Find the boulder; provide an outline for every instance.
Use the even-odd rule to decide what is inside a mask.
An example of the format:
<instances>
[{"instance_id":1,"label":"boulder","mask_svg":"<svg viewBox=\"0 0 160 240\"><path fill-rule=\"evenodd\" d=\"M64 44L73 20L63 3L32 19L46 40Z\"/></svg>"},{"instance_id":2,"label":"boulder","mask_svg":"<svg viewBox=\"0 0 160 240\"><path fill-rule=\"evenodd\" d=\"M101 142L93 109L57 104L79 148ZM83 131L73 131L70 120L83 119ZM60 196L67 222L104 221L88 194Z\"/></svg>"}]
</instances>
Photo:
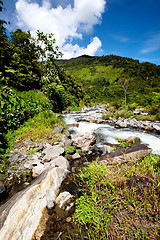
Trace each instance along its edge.
<instances>
[{"instance_id":1,"label":"boulder","mask_svg":"<svg viewBox=\"0 0 160 240\"><path fill-rule=\"evenodd\" d=\"M45 158L44 156L45 161L49 161L55 158L64 153L64 148L63 148L58 145L53 146L49 144L47 144L47 148L44 150L43 150L42 154L45 154Z\"/></svg>"},{"instance_id":2,"label":"boulder","mask_svg":"<svg viewBox=\"0 0 160 240\"><path fill-rule=\"evenodd\" d=\"M92 150L92 147L93 149L95 142L96 144L96 138L94 133L85 133L87 134L77 135L72 138L73 142L72 145L78 147L76 148L81 148L82 152L87 152L91 150Z\"/></svg>"},{"instance_id":3,"label":"boulder","mask_svg":"<svg viewBox=\"0 0 160 240\"><path fill-rule=\"evenodd\" d=\"M37 166L33 167L32 172L32 177L35 178L39 176L45 169L45 166L43 164L39 163Z\"/></svg>"},{"instance_id":4,"label":"boulder","mask_svg":"<svg viewBox=\"0 0 160 240\"><path fill-rule=\"evenodd\" d=\"M70 169L70 165L67 159L62 156L60 156L56 158L50 162L51 166L54 167L58 167L68 170Z\"/></svg>"},{"instance_id":5,"label":"boulder","mask_svg":"<svg viewBox=\"0 0 160 240\"><path fill-rule=\"evenodd\" d=\"M69 192L65 191L65 192L60 193L58 197L56 198L55 202L60 211L58 211L59 215L60 215L64 216L65 214L65 218L67 216L73 211L75 203L74 205L74 196L72 196ZM56 212L56 209L55 210Z\"/></svg>"},{"instance_id":6,"label":"boulder","mask_svg":"<svg viewBox=\"0 0 160 240\"><path fill-rule=\"evenodd\" d=\"M141 141L139 137L131 136L129 137L128 138L123 141L125 141L129 143L136 144L140 144Z\"/></svg>"},{"instance_id":7,"label":"boulder","mask_svg":"<svg viewBox=\"0 0 160 240\"><path fill-rule=\"evenodd\" d=\"M118 149L109 154L105 156L100 157L99 160L101 162L107 164L112 164L117 161L120 163L122 163L134 160L135 159L140 159L145 157L151 153L152 151L152 149L148 148L148 145L146 144L137 144L135 145L130 146L132 147L122 148Z\"/></svg>"},{"instance_id":8,"label":"boulder","mask_svg":"<svg viewBox=\"0 0 160 240\"><path fill-rule=\"evenodd\" d=\"M50 206L50 202L55 200L62 182L66 178L68 171L64 169L60 168L51 168L43 172L36 180L33 184L21 192L20 192L15 195L7 202L0 208L1 215L0 216L0 235L1 240L11 239L18 240L30 240L35 239L40 240L44 232L46 227L46 223L49 217L47 210L47 205Z\"/></svg>"}]
</instances>

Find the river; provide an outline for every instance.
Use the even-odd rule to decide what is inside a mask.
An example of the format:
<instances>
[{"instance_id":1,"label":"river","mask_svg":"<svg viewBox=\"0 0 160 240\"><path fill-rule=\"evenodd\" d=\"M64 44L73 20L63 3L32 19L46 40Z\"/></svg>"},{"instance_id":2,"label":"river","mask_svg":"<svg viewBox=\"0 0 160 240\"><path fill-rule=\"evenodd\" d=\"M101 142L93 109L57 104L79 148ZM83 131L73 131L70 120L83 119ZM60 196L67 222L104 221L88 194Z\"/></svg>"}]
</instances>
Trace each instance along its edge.
<instances>
[{"instance_id":1,"label":"river","mask_svg":"<svg viewBox=\"0 0 160 240\"><path fill-rule=\"evenodd\" d=\"M118 129L108 124L101 124L91 123L83 121L78 122L79 126L77 127L68 127L69 130L72 136L79 134L89 133L94 132L96 135L98 140L97 140L99 144L103 144L103 142L108 142L113 144L117 144L119 142L115 139L116 137L121 138L127 138L131 136L135 136L140 138L142 143L144 143L148 144L151 149L152 147L152 153L158 155L160 155L160 136L157 134L153 133L149 133L143 130L138 129L124 128ZM62 115L62 119L66 125L68 124L77 123L78 119L81 118L87 118L88 116L101 117L103 112L103 106L98 106L94 108L84 113L85 112L79 113L71 113Z\"/></svg>"}]
</instances>

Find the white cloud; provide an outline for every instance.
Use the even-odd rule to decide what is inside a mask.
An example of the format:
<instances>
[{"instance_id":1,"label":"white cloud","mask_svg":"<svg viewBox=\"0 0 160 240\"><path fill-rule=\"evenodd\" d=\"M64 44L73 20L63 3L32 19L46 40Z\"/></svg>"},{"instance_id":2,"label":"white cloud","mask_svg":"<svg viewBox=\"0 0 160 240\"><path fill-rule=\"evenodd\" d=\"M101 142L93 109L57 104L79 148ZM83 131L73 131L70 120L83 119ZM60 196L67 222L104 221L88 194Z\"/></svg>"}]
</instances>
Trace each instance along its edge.
<instances>
[{"instance_id":1,"label":"white cloud","mask_svg":"<svg viewBox=\"0 0 160 240\"><path fill-rule=\"evenodd\" d=\"M145 44L145 47L143 48L141 52L143 53L147 53L155 51L159 49L160 49L160 33L153 35L150 39L149 38Z\"/></svg>"},{"instance_id":2,"label":"white cloud","mask_svg":"<svg viewBox=\"0 0 160 240\"><path fill-rule=\"evenodd\" d=\"M64 59L68 59L74 57L80 56L81 55L85 55L83 54L87 55L94 56L97 51L97 50L101 48L102 44L98 37L94 37L92 41L86 48L82 47L81 47L77 44L74 45L70 44L66 44L63 48L64 55L63 57Z\"/></svg>"},{"instance_id":3,"label":"white cloud","mask_svg":"<svg viewBox=\"0 0 160 240\"><path fill-rule=\"evenodd\" d=\"M93 26L96 24L100 24L103 13L105 9L106 0L74 0L74 5L69 4L64 8L60 5L55 8L51 6L51 0L43 0L42 7L37 3L27 0L18 0L16 4L17 16L18 20L18 24L22 29L26 30L30 30L33 35L38 29L46 33L51 33L51 32L55 34L56 42L60 49L64 53L64 57L70 56L70 57L76 56L86 53L87 54L94 55L101 45L101 43L98 37L94 37L92 42L85 48L77 45L72 45L72 40L76 38L83 39L84 32L92 31ZM70 40L70 44L66 44L67 40ZM71 53L74 54L71 56Z\"/></svg>"}]
</instances>

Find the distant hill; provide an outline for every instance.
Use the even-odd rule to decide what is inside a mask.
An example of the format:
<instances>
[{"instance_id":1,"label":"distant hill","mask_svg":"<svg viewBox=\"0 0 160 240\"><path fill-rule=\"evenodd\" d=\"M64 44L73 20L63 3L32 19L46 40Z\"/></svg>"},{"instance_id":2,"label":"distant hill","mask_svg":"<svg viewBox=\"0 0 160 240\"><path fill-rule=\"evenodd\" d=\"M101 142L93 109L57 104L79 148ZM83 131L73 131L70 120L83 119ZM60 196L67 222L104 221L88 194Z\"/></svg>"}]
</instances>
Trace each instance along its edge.
<instances>
[{"instance_id":1,"label":"distant hill","mask_svg":"<svg viewBox=\"0 0 160 240\"><path fill-rule=\"evenodd\" d=\"M119 105L124 105L125 98L125 92L126 90L127 104L134 104L145 106L152 104L158 104L160 101L160 66L147 62L140 63L139 60L135 60L131 58L124 57L112 55L103 56L99 57L94 57L86 55L82 55L82 56L68 60L60 60L59 63L63 66L65 70L76 78L76 81L82 84L86 94L87 101L98 103L105 102L115 102Z\"/></svg>"}]
</instances>

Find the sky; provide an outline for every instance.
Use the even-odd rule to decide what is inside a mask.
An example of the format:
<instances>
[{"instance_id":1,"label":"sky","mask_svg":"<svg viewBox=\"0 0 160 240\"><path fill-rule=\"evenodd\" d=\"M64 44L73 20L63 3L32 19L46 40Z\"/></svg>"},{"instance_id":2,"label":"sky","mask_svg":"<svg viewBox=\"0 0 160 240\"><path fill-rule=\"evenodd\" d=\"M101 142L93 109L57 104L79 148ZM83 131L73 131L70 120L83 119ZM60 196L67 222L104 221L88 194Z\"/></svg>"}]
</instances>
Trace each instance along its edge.
<instances>
[{"instance_id":1,"label":"sky","mask_svg":"<svg viewBox=\"0 0 160 240\"><path fill-rule=\"evenodd\" d=\"M137 59L141 62L150 62L160 66L160 0L3 0L5 9L3 11L0 18L10 22L10 24L6 26L9 32L13 31L18 28L22 29L24 31L30 30L32 34L35 38L37 29L46 33L53 33L56 40L56 42L63 54L63 59L68 59L86 54L93 56L98 56L114 54L115 55Z\"/></svg>"}]
</instances>

